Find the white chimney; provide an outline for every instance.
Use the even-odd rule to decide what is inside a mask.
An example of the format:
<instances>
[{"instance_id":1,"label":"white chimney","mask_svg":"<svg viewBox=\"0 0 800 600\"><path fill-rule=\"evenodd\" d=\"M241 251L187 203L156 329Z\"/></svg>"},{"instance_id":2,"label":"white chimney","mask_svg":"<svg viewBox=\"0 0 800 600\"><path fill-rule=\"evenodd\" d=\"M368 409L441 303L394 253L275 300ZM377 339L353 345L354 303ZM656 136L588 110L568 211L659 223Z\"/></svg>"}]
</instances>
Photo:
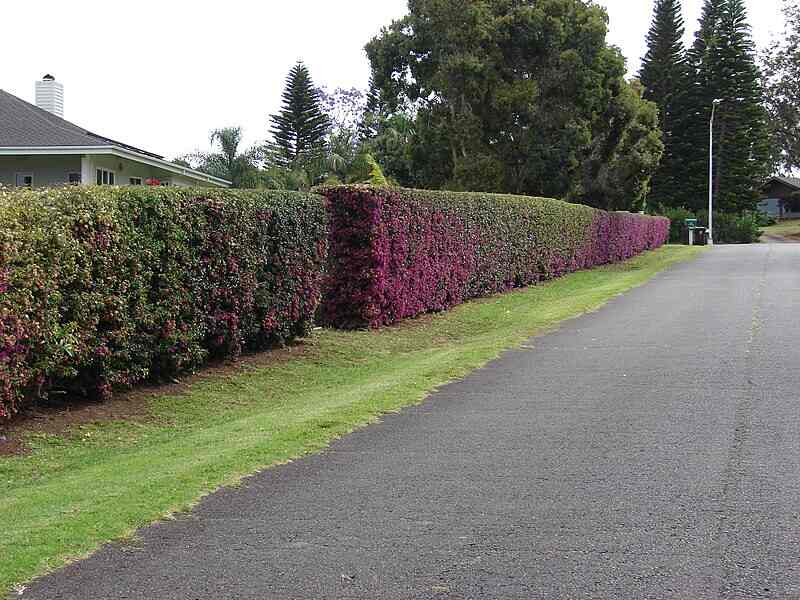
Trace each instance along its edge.
<instances>
[{"instance_id":1,"label":"white chimney","mask_svg":"<svg viewBox=\"0 0 800 600\"><path fill-rule=\"evenodd\" d=\"M64 100L63 99L63 85L56 81L52 75L46 74L41 81L37 81L35 85L35 102L37 106L59 117L63 117Z\"/></svg>"}]
</instances>

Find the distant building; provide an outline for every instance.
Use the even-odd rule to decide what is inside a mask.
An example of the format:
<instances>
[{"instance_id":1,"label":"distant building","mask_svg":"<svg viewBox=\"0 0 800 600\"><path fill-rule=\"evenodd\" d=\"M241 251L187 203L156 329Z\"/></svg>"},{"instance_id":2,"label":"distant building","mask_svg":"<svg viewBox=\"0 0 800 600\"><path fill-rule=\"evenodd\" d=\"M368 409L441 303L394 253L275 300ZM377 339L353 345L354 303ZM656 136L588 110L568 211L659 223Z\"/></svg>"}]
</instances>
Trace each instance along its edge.
<instances>
[{"instance_id":1,"label":"distant building","mask_svg":"<svg viewBox=\"0 0 800 600\"><path fill-rule=\"evenodd\" d=\"M155 185L230 187L230 182L165 160L162 156L92 133L62 118L64 102L63 87L51 75L36 83L36 107L0 89L0 186L49 187L67 185Z\"/></svg>"},{"instance_id":2,"label":"distant building","mask_svg":"<svg viewBox=\"0 0 800 600\"><path fill-rule=\"evenodd\" d=\"M777 219L800 219L800 178L784 177L775 176L769 180L763 189L764 198L758 205L759 210Z\"/></svg>"}]
</instances>

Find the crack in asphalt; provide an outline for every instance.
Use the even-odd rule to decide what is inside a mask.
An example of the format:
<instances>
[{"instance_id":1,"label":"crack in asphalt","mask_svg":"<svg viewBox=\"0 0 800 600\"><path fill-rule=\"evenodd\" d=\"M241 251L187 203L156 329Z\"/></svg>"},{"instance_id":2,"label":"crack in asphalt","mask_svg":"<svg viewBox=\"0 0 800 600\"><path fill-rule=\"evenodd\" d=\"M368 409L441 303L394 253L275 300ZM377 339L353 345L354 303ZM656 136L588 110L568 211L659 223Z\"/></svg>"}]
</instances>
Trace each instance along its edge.
<instances>
[{"instance_id":1,"label":"crack in asphalt","mask_svg":"<svg viewBox=\"0 0 800 600\"><path fill-rule=\"evenodd\" d=\"M718 558L722 572L719 599L735 598L739 593L742 586L741 570L750 568L739 560L735 538L730 540L729 531L736 528L738 514L737 509L741 496L740 483L749 473L752 468L751 452L752 420L756 403L759 398L758 389L754 379L757 363L757 355L761 349L758 344L759 336L763 332L762 314L769 267L773 254L771 245L764 256L760 279L756 282L749 333L745 349L745 368L743 376L748 388L735 408L734 424L729 453L723 474L723 480L714 551ZM769 584L765 582L762 591L769 590ZM748 597L759 597L748 592Z\"/></svg>"}]
</instances>

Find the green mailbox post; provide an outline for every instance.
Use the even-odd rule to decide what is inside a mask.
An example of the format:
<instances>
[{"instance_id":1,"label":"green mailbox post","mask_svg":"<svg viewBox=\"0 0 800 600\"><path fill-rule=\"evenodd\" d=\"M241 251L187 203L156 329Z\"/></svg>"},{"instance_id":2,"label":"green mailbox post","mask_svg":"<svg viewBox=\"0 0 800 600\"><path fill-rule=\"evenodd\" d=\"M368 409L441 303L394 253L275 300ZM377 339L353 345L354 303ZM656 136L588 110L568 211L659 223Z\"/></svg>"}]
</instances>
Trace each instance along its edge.
<instances>
[{"instance_id":1,"label":"green mailbox post","mask_svg":"<svg viewBox=\"0 0 800 600\"><path fill-rule=\"evenodd\" d=\"M694 218L687 218L685 221L688 230L689 240L689 245L695 245L695 232L698 231L701 237L701 244L703 243L702 238L703 233L705 232L705 228L701 227L698 227L698 219Z\"/></svg>"}]
</instances>

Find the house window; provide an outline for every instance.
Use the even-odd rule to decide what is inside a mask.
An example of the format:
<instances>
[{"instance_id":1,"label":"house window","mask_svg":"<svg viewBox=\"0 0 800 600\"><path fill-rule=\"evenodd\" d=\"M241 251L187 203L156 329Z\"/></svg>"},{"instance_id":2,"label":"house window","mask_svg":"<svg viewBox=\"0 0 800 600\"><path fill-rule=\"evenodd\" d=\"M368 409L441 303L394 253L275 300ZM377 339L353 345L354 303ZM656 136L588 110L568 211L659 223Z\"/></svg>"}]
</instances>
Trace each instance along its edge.
<instances>
[{"instance_id":1,"label":"house window","mask_svg":"<svg viewBox=\"0 0 800 600\"><path fill-rule=\"evenodd\" d=\"M133 177L129 178L129 184L133 186L141 186L142 184L142 178L138 177Z\"/></svg>"},{"instance_id":2,"label":"house window","mask_svg":"<svg viewBox=\"0 0 800 600\"><path fill-rule=\"evenodd\" d=\"M33 188L33 173L17 173L15 177L15 185L18 187L24 187Z\"/></svg>"},{"instance_id":3,"label":"house window","mask_svg":"<svg viewBox=\"0 0 800 600\"><path fill-rule=\"evenodd\" d=\"M82 180L82 178L81 173L69 173L68 176L68 184L71 185L76 186L81 184Z\"/></svg>"},{"instance_id":4,"label":"house window","mask_svg":"<svg viewBox=\"0 0 800 600\"><path fill-rule=\"evenodd\" d=\"M96 181L97 185L115 185L115 172L104 169L96 169Z\"/></svg>"}]
</instances>

